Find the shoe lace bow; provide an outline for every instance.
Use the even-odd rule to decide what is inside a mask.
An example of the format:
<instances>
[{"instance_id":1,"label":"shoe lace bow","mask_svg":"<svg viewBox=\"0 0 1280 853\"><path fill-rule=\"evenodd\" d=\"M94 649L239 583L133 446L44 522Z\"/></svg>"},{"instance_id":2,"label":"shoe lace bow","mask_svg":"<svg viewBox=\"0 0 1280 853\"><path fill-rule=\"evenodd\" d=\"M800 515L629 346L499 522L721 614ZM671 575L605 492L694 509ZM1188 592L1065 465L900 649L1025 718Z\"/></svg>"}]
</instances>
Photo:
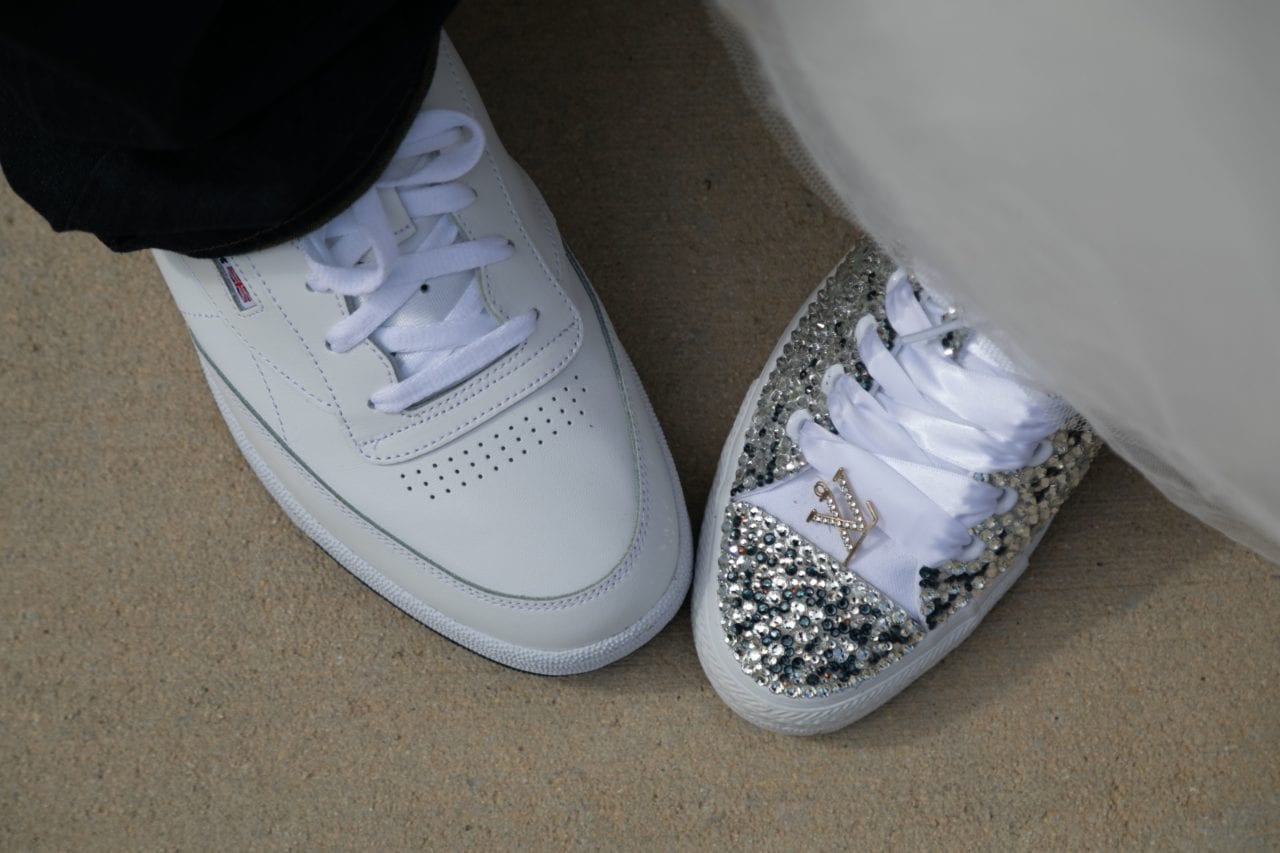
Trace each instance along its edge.
<instances>
[{"instance_id":1,"label":"shoe lace bow","mask_svg":"<svg viewBox=\"0 0 1280 853\"><path fill-rule=\"evenodd\" d=\"M915 560L915 566L935 566L950 559L970 559L983 544L970 534L970 528L998 511L1007 511L1017 499L1017 492L988 483L985 474L1022 468L1044 453L1048 437L1064 422L1066 409L1060 400L1035 390L1010 370L1004 357L985 339L971 332L960 354L950 355L939 339L963 326L927 295L918 296L907 275L899 269L886 283L886 317L897 335L892 348L884 345L874 317L865 315L854 329L859 355L873 381L868 390L836 364L824 377L823 386L834 432L817 423L809 411L799 410L788 423L788 431L812 466L826 474L843 468L855 483L860 496L873 502L880 518L876 528Z\"/></svg>"}]
</instances>

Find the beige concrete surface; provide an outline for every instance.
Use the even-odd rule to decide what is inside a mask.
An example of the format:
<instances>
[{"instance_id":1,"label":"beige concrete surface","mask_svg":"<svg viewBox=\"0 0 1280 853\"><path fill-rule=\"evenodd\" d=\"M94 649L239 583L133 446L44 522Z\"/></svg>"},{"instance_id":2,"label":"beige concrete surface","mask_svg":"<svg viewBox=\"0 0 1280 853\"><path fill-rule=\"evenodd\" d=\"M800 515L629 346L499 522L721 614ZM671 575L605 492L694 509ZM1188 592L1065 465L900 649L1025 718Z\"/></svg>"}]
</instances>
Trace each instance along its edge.
<instances>
[{"instance_id":1,"label":"beige concrete surface","mask_svg":"<svg viewBox=\"0 0 1280 853\"><path fill-rule=\"evenodd\" d=\"M184 327L147 255L113 256L84 235L56 236L6 189L0 192L0 541L0 850L334 848L913 848L1278 849L1280 803L1280 571L1173 508L1119 459L1103 456L1040 549L1029 572L966 644L880 712L842 733L806 741L773 736L742 723L715 698L696 663L686 609L649 647L601 672L556 681L508 671L448 643L377 598L291 527L238 455L203 384ZM542 186L567 238L598 287L664 421L697 525L721 443L743 392L796 307L857 236L806 189L759 122L695 2L504 3L467 0L451 27L509 147Z\"/></svg>"}]
</instances>

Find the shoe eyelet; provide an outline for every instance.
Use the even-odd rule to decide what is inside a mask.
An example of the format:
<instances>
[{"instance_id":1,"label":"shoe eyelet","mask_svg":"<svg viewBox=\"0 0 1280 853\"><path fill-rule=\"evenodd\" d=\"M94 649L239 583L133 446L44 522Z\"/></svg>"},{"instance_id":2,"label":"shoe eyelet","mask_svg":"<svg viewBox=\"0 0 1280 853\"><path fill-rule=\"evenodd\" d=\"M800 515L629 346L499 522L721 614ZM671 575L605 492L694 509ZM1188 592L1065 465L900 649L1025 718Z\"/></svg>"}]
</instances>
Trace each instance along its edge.
<instances>
[{"instance_id":1,"label":"shoe eyelet","mask_svg":"<svg viewBox=\"0 0 1280 853\"><path fill-rule=\"evenodd\" d=\"M365 402L370 410L377 411L374 401L370 398Z\"/></svg>"},{"instance_id":2,"label":"shoe eyelet","mask_svg":"<svg viewBox=\"0 0 1280 853\"><path fill-rule=\"evenodd\" d=\"M325 349L330 352L336 352L331 343L327 338L323 342Z\"/></svg>"}]
</instances>

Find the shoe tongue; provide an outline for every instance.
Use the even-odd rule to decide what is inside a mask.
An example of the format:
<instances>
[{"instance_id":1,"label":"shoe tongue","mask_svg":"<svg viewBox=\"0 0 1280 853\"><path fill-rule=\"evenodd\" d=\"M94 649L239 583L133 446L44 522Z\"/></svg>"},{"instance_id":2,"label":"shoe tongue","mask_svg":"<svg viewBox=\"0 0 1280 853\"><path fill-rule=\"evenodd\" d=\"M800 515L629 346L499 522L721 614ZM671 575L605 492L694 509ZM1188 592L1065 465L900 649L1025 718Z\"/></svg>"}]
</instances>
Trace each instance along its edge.
<instances>
[{"instance_id":1,"label":"shoe tongue","mask_svg":"<svg viewBox=\"0 0 1280 853\"><path fill-rule=\"evenodd\" d=\"M432 279L426 292L419 290L384 323L383 327L415 326L439 322L448 315L474 277L474 272L463 272ZM425 239L430 230L430 222L423 228L412 220L398 192L395 188L378 188L377 193L402 253L412 252ZM422 353L410 353L390 356L398 375L403 377L417 370L430 356ZM357 297L354 301L358 307L363 298Z\"/></svg>"}]
</instances>

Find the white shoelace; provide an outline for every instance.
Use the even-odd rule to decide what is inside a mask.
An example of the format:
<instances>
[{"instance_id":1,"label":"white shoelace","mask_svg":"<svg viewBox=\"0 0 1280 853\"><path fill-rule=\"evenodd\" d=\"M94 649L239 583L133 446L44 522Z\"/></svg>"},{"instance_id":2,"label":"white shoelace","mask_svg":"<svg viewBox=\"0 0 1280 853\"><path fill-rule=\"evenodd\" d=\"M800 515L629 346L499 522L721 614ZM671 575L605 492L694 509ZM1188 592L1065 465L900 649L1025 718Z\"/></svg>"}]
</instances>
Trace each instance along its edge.
<instances>
[{"instance_id":1,"label":"white shoelace","mask_svg":"<svg viewBox=\"0 0 1280 853\"><path fill-rule=\"evenodd\" d=\"M351 206L302 241L310 270L308 284L311 289L359 299L359 307L329 330L325 345L337 352L349 351L367 338L411 368L402 370L399 381L373 392L368 403L381 412L398 413L472 376L526 340L535 328L536 310L499 322L487 311L475 271L510 258L515 249L503 236L463 240L454 216L476 200L475 192L459 180L478 164L485 150L485 136L477 121L464 114L443 109L420 112L382 177ZM441 321L388 325L393 315L435 280L461 273L472 274L461 296ZM380 197L381 192L395 192L418 232L400 245Z\"/></svg>"},{"instance_id":2,"label":"white shoelace","mask_svg":"<svg viewBox=\"0 0 1280 853\"><path fill-rule=\"evenodd\" d=\"M888 281L885 305L888 320L899 336L892 351L881 342L873 316L864 316L854 331L860 356L874 382L869 392L835 365L824 378L828 407L837 435L815 422L808 410L797 411L788 425L788 433L796 440L810 465L827 474L845 468L862 498L873 502L880 516L877 529L917 560L916 566L935 566L949 559L967 558L977 544L969 529L991 515L1008 509L1017 496L981 480L977 475L1022 468L1044 451L1040 444L1063 423L1065 408L1059 400L1031 389L981 351L972 338L959 359L946 355L938 338L955 328L955 322L942 322L942 311L926 297L922 305L905 273L898 271Z\"/></svg>"}]
</instances>

